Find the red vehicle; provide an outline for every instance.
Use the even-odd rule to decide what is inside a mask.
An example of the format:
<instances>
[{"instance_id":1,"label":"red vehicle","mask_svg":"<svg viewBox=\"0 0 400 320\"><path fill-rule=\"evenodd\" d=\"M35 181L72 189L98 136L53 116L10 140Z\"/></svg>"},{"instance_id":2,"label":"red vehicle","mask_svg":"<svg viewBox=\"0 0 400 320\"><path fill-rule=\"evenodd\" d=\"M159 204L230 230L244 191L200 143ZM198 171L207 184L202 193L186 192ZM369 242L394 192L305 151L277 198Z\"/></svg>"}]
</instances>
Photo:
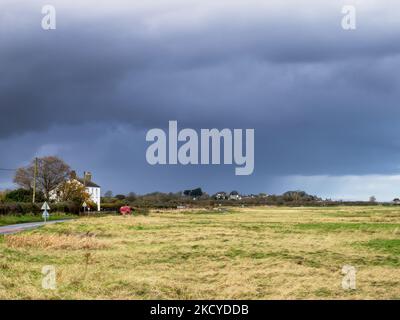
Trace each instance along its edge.
<instances>
[{"instance_id":1,"label":"red vehicle","mask_svg":"<svg viewBox=\"0 0 400 320\"><path fill-rule=\"evenodd\" d=\"M121 216L122 214L123 216L131 214L131 208L127 205L123 206L120 209Z\"/></svg>"}]
</instances>

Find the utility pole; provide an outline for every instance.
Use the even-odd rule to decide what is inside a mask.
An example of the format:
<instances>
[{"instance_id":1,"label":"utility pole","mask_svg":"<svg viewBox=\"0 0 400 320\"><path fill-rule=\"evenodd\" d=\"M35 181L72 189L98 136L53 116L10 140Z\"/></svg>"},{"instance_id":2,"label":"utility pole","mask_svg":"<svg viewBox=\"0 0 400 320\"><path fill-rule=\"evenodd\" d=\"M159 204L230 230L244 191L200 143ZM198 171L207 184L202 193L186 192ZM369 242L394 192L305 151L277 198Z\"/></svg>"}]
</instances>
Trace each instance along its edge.
<instances>
[{"instance_id":1,"label":"utility pole","mask_svg":"<svg viewBox=\"0 0 400 320\"><path fill-rule=\"evenodd\" d=\"M34 168L34 172L33 187L33 195L32 202L35 203L36 195L36 186L37 172L38 160L39 159L35 158Z\"/></svg>"}]
</instances>

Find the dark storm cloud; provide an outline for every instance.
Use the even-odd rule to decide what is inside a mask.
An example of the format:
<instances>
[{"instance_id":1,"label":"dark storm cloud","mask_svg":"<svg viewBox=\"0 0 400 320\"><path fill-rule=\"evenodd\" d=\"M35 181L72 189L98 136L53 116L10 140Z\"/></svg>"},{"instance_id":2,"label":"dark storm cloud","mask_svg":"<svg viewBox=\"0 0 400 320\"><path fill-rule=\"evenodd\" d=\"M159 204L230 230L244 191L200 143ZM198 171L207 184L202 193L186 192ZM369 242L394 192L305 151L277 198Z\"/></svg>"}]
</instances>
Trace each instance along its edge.
<instances>
[{"instance_id":1,"label":"dark storm cloud","mask_svg":"<svg viewBox=\"0 0 400 320\"><path fill-rule=\"evenodd\" d=\"M0 95L2 110L14 118L2 117L0 135L20 134L24 131L46 129L49 125L95 121L123 121L135 125L152 126L162 124L166 119L199 114L197 127L219 115L232 111L228 122L243 121L239 111L246 105L257 115L280 115L278 108L302 109L313 107L303 102L316 87L324 90L328 84L340 95L343 81L352 86L375 90L377 84L385 90L387 86L393 86L393 81L374 81L376 74L363 71L376 59L393 56L400 52L400 44L397 40L398 33L377 34L371 38L365 30L348 36L339 27L340 17L337 12L325 13L311 21L292 15L272 16L266 11L264 15L250 10L237 21L235 12L216 10L217 17L197 28L193 27L190 21L174 26L175 20L164 22L157 28L146 25L146 17L138 16L133 7L131 16L122 9L120 19L102 15L96 17L96 9L88 11L88 16L75 18L72 10L62 6L58 11L58 27L56 31L44 32L31 20L40 18L30 6L24 10L23 18L29 21L24 28L9 26L2 42L3 48L0 58L2 62L2 79ZM326 108L330 101L324 100L330 93L316 92L313 102L315 108ZM3 11L18 18L20 6L12 6L10 11ZM386 77L396 77L397 69L392 69ZM343 104L336 109L352 107ZM352 92L346 92L346 100ZM365 60L361 64L356 59ZM287 96L288 91L294 99ZM356 79L361 72L362 78Z\"/></svg>"},{"instance_id":2,"label":"dark storm cloud","mask_svg":"<svg viewBox=\"0 0 400 320\"><path fill-rule=\"evenodd\" d=\"M52 1L57 10L57 30L43 31L40 27L42 1L33 1L28 5L24 2L5 2L1 5L0 62L0 137L3 141L34 132L45 135L60 126L73 126L84 134L86 126L95 125L99 130L116 126L130 126L143 137L143 131L155 127L165 127L168 120L177 119L180 126L198 128L256 128L256 169L254 185L259 186L265 175L312 174L338 174L394 173L397 169L400 158L398 138L400 57L398 4L390 0L384 10L377 3L360 5L357 31L347 32L341 29L341 4L334 4L330 1L312 1L300 8L277 1L267 5L251 1L217 3L209 1L172 1L170 6L160 1L139 2L91 3L73 6L65 1ZM113 147L104 143L102 148L106 150Z\"/></svg>"}]
</instances>

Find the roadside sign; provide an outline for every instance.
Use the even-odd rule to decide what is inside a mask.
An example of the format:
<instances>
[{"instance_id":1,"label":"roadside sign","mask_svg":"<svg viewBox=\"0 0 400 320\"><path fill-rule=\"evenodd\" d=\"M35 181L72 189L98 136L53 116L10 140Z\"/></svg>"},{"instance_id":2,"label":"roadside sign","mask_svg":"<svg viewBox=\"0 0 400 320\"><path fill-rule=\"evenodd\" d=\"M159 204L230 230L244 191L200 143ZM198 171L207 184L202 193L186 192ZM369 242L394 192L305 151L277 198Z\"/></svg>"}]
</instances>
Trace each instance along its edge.
<instances>
[{"instance_id":1,"label":"roadside sign","mask_svg":"<svg viewBox=\"0 0 400 320\"><path fill-rule=\"evenodd\" d=\"M42 205L41 210L43 210L43 212L42 216L44 220L44 222L46 222L50 215L49 214L48 210L50 210L50 208L47 202L46 202Z\"/></svg>"},{"instance_id":2,"label":"roadside sign","mask_svg":"<svg viewBox=\"0 0 400 320\"><path fill-rule=\"evenodd\" d=\"M84 207L84 212L86 212L87 205L85 201L82 205L83 209Z\"/></svg>"},{"instance_id":3,"label":"roadside sign","mask_svg":"<svg viewBox=\"0 0 400 320\"><path fill-rule=\"evenodd\" d=\"M50 210L50 208L47 202L44 202L44 203L41 208L41 210Z\"/></svg>"},{"instance_id":4,"label":"roadside sign","mask_svg":"<svg viewBox=\"0 0 400 320\"><path fill-rule=\"evenodd\" d=\"M50 216L47 210L45 210L42 215L42 216L45 221L46 223L46 221L49 217Z\"/></svg>"}]
</instances>

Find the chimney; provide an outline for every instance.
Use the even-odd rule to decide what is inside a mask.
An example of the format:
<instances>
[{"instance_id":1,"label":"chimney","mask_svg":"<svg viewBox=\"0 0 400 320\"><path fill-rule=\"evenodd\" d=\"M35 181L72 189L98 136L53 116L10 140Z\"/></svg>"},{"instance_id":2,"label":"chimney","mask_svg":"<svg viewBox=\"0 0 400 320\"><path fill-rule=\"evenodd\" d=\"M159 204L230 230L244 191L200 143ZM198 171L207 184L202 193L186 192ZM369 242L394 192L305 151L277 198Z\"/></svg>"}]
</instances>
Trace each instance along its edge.
<instances>
[{"instance_id":1,"label":"chimney","mask_svg":"<svg viewBox=\"0 0 400 320\"><path fill-rule=\"evenodd\" d=\"M85 181L87 182L91 182L92 178L92 176L91 172L86 172L84 173L85 177Z\"/></svg>"},{"instance_id":2,"label":"chimney","mask_svg":"<svg viewBox=\"0 0 400 320\"><path fill-rule=\"evenodd\" d=\"M74 170L70 172L70 179L77 179L77 177L76 170L75 172Z\"/></svg>"}]
</instances>

